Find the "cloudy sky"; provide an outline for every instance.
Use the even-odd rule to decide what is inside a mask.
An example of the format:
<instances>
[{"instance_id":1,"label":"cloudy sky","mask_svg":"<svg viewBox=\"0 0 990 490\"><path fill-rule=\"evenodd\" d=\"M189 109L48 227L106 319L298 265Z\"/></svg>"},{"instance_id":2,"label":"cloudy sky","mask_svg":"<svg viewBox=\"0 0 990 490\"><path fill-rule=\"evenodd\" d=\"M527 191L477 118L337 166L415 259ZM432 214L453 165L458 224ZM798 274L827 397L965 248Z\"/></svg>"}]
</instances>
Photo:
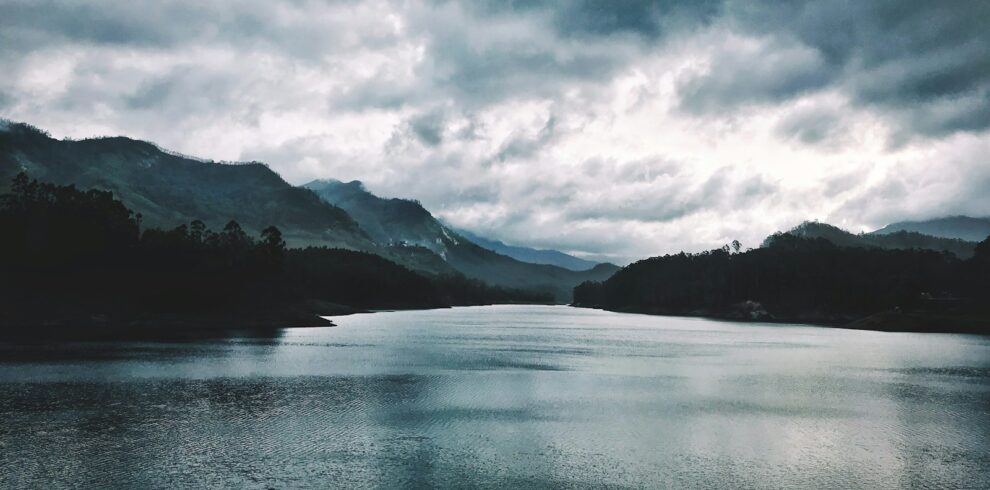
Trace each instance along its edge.
<instances>
[{"instance_id":1,"label":"cloudy sky","mask_svg":"<svg viewBox=\"0 0 990 490\"><path fill-rule=\"evenodd\" d=\"M263 160L295 185L317 178L359 179L380 195L415 198L450 223L515 244L554 248L617 261L669 252L707 250L737 238L754 247L769 233L814 218L860 232L897 220L955 214L990 215L990 1L737 1L729 0L593 1L196 1L0 0L0 117L31 123L64 138L124 134L189 154L219 160Z\"/></svg>"}]
</instances>

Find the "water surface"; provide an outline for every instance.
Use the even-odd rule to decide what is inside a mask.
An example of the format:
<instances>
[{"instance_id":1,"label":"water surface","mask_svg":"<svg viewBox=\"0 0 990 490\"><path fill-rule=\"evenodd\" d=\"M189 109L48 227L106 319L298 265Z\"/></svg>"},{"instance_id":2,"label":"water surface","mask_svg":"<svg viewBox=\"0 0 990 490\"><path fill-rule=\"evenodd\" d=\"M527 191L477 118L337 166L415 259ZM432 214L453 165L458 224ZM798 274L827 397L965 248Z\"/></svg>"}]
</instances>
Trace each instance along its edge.
<instances>
[{"instance_id":1,"label":"water surface","mask_svg":"<svg viewBox=\"0 0 990 490\"><path fill-rule=\"evenodd\" d=\"M112 487L128 488L231 487L444 487L947 488L990 488L990 338L980 336L873 332L621 314L563 307L497 306L337 317L335 328L288 329L271 336L235 335L227 338L163 342L75 343L47 348L0 345L0 488Z\"/></svg>"}]
</instances>

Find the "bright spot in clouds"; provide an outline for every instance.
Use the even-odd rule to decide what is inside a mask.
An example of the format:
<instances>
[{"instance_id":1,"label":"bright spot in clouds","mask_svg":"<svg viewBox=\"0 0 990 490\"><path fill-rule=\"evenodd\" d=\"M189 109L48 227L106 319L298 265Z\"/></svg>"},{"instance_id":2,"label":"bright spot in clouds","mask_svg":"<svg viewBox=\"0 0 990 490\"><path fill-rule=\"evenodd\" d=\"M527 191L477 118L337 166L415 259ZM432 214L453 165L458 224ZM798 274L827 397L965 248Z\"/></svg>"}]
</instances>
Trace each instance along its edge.
<instances>
[{"instance_id":1,"label":"bright spot in clouds","mask_svg":"<svg viewBox=\"0 0 990 490\"><path fill-rule=\"evenodd\" d=\"M959 214L990 215L990 7L985 1L936 2L754 1L549 1L509 7L500 2L258 1L211 3L188 1L0 1L0 116L33 124L65 138L120 134L152 141L179 152L216 160L263 160L295 185L317 178L359 179L379 195L414 198L451 224L515 244L559 249L595 258L622 261L661 253L710 249L736 239L755 247L767 234L814 218L862 232L897 220Z\"/></svg>"}]
</instances>

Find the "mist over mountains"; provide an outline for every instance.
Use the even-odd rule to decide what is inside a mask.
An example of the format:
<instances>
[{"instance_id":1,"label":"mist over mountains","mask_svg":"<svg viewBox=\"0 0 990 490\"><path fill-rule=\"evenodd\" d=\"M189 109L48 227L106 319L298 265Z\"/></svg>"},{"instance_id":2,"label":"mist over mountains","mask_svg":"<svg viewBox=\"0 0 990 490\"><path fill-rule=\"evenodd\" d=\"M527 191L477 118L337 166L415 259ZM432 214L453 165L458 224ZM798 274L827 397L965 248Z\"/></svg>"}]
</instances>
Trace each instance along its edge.
<instances>
[{"instance_id":1,"label":"mist over mountains","mask_svg":"<svg viewBox=\"0 0 990 490\"><path fill-rule=\"evenodd\" d=\"M891 250L925 249L952 253L963 260L971 257L978 242L990 235L990 230L981 238L970 241L938 235L934 236L913 231L902 230L855 234L826 223L814 222L805 222L787 232L792 235L808 239L822 238L836 245L844 247L875 248ZM896 225L891 225L883 229L891 228Z\"/></svg>"},{"instance_id":2,"label":"mist over mountains","mask_svg":"<svg viewBox=\"0 0 990 490\"><path fill-rule=\"evenodd\" d=\"M347 211L378 242L401 248L413 246L427 249L438 255L449 265L468 276L501 286L534 289L551 292L558 301L569 301L572 288L585 280L602 280L619 268L611 264L598 264L586 270L575 271L555 265L525 262L481 246L441 223L418 203L410 200L381 198L370 193L357 181L346 183L334 180L322 180L308 183L304 187L314 191L324 200Z\"/></svg>"},{"instance_id":3,"label":"mist over mountains","mask_svg":"<svg viewBox=\"0 0 990 490\"><path fill-rule=\"evenodd\" d=\"M882 235L900 232L911 232L938 237L978 242L990 235L990 217L953 216L920 221L906 221L893 223L873 232L874 235Z\"/></svg>"},{"instance_id":4,"label":"mist over mountains","mask_svg":"<svg viewBox=\"0 0 990 490\"><path fill-rule=\"evenodd\" d=\"M586 280L603 280L618 268L608 263L577 271L549 264L529 263L483 248L443 225L416 201L382 198L367 192L359 182L344 183L332 180L315 181L303 187L293 187L263 163L222 163L170 153L151 143L120 137L87 139L78 141L53 139L43 131L25 124L7 123L0 133L0 177L5 187L16 173L24 172L32 178L56 184L112 191L127 207L139 213L144 226L171 228L199 219L215 229L234 219L248 231L255 234L271 224L280 228L289 247L326 246L374 253L424 274L442 274L457 272L493 285L550 293L557 302L569 302L574 286Z\"/></svg>"},{"instance_id":5,"label":"mist over mountains","mask_svg":"<svg viewBox=\"0 0 990 490\"><path fill-rule=\"evenodd\" d=\"M577 290L582 304L599 304L604 290L611 295L605 304L620 305L634 292L642 303L659 280L643 265L681 259L648 259L623 268L620 276L641 278L644 291L635 285L603 290L593 284L620 284L611 278L620 268L611 264L596 264L556 251L516 247L452 228L439 220L416 200L380 197L368 191L361 182L320 179L295 188L263 163L222 163L176 154L147 142L120 137L60 141L29 125L7 122L0 131L0 177L5 187L18 172L51 184L110 192L136 214L138 224L146 228L175 229L179 237L185 236L182 226L198 220L207 228L228 230L235 221L249 234L263 233L270 226L278 227L287 246L294 271L308 271L307 260L323 271L310 281L309 289L326 291L328 297L339 297L344 290L325 287L325 278L346 270L347 277L360 278L371 291L405 269L426 278L434 292L429 302L474 304L495 299L514 301L527 298L569 303ZM809 243L804 253L834 254L852 260L889 260L883 274L897 282L897 267L908 266L916 259L953 273L974 257L978 241L964 239L989 234L987 219L960 216L919 222L895 223L874 232L855 234L825 223L806 222L786 232L772 234L759 249L782 243ZM813 301L806 299L783 316L813 320L826 317L805 316ZM755 267L782 249L746 256L764 257L745 267ZM332 248L351 250L368 255L330 254ZM870 309L866 307L842 312L851 318ZM842 250L861 249L865 252L839 252L815 243L821 242ZM713 266L722 269L721 254L686 257L717 257ZM685 286L690 274L663 289ZM652 311L691 312L709 309L658 309ZM723 314L727 307L723 299L714 303ZM746 286L765 295L765 285ZM916 287L898 283L897 290ZM387 304L390 298L379 298L377 304ZM353 269L346 265L352 259L357 260ZM871 287L881 290L886 286L871 283ZM876 303L890 305L896 298ZM887 250L901 255L880 255ZM932 282L922 277L910 281ZM404 283L416 283L412 275ZM705 288L696 293L706 298ZM757 269L745 273L760 275ZM297 285L307 281L296 277Z\"/></svg>"},{"instance_id":6,"label":"mist over mountains","mask_svg":"<svg viewBox=\"0 0 990 490\"><path fill-rule=\"evenodd\" d=\"M220 228L229 220L236 220L248 231L256 233L275 223L283 230L287 242L295 246L324 245L358 250L371 248L375 245L344 210L323 202L310 192L291 185L262 163L227 164L193 158L167 152L150 143L122 137L86 139L77 141L53 139L38 129L22 124L8 124L6 130L0 132L0 186L6 186L15 174L22 171L33 178L60 185L74 185L82 189L92 188L111 191L131 209L142 215L142 223L147 226L170 228L198 219L215 228Z\"/></svg>"}]
</instances>

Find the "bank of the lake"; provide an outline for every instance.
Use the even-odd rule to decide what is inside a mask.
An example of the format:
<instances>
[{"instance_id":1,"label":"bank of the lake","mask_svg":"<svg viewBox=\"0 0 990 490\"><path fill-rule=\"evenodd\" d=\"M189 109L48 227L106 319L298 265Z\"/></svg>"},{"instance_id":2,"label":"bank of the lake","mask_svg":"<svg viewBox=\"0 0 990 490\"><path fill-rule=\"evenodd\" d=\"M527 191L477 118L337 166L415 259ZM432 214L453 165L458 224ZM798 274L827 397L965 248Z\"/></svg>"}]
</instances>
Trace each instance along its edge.
<instances>
[{"instance_id":1,"label":"bank of the lake","mask_svg":"<svg viewBox=\"0 0 990 490\"><path fill-rule=\"evenodd\" d=\"M620 313L642 314L655 316L701 318L722 321L746 323L777 324L800 324L823 327L859 330L869 330L887 332L948 333L990 335L990 311L985 307L980 306L954 310L924 309L895 309L864 316L839 315L814 312L780 317L768 314L759 304L751 303L737 307L721 310L699 310L687 311L653 308L607 308L596 305L575 304L570 306Z\"/></svg>"}]
</instances>

